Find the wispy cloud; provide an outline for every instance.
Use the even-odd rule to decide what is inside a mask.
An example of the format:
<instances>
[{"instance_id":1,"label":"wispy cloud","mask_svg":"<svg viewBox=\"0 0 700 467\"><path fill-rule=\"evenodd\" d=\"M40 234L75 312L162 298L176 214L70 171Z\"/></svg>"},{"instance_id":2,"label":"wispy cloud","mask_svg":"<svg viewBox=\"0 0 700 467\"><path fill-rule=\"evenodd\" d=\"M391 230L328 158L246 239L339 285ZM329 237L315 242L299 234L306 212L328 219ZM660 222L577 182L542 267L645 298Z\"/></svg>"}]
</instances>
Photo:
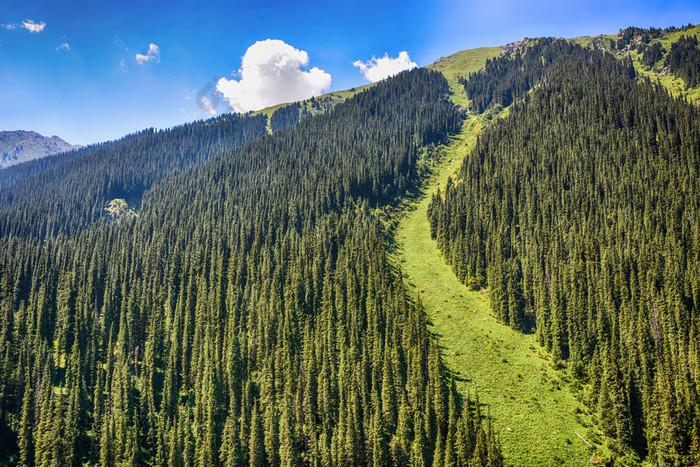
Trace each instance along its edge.
<instances>
[{"instance_id":1,"label":"wispy cloud","mask_svg":"<svg viewBox=\"0 0 700 467\"><path fill-rule=\"evenodd\" d=\"M231 108L237 112L245 112L255 110L282 103L306 99L319 94L328 89L331 84L331 75L315 66L306 72L303 68L309 64L309 57L307 52L296 48L280 40L267 39L263 41L259 41L249 47L242 58L241 67L238 72L239 80L222 78L218 80L216 88L228 102Z\"/></svg>"},{"instance_id":2,"label":"wispy cloud","mask_svg":"<svg viewBox=\"0 0 700 467\"><path fill-rule=\"evenodd\" d=\"M26 29L31 33L38 33L42 32L45 28L47 23L43 22L37 23L32 20L26 20L22 22L22 27Z\"/></svg>"},{"instance_id":3,"label":"wispy cloud","mask_svg":"<svg viewBox=\"0 0 700 467\"><path fill-rule=\"evenodd\" d=\"M0 24L0 28L1 27L7 30L15 30L17 26L14 24Z\"/></svg>"},{"instance_id":4,"label":"wispy cloud","mask_svg":"<svg viewBox=\"0 0 700 467\"><path fill-rule=\"evenodd\" d=\"M187 121L199 120L209 118L218 114L218 108L222 97L215 87L218 78L215 78L199 91L192 89L185 89L181 92L187 104L179 109L184 115Z\"/></svg>"},{"instance_id":5,"label":"wispy cloud","mask_svg":"<svg viewBox=\"0 0 700 467\"><path fill-rule=\"evenodd\" d=\"M153 62L157 63L160 62L160 51L158 46L154 43L150 43L147 51L145 54L139 53L136 54L135 58L137 62L142 65L149 62Z\"/></svg>"},{"instance_id":6,"label":"wispy cloud","mask_svg":"<svg viewBox=\"0 0 700 467\"><path fill-rule=\"evenodd\" d=\"M56 48L57 52L58 51L64 50L69 51L71 50L69 44L66 42Z\"/></svg>"},{"instance_id":7,"label":"wispy cloud","mask_svg":"<svg viewBox=\"0 0 700 467\"><path fill-rule=\"evenodd\" d=\"M401 51L397 58L390 58L387 53L381 58L372 57L369 61L365 62L358 60L353 62L353 66L359 68L361 72L368 81L372 82L376 82L397 74L402 71L412 69L417 67L416 63L411 61L409 54L405 51Z\"/></svg>"}]
</instances>

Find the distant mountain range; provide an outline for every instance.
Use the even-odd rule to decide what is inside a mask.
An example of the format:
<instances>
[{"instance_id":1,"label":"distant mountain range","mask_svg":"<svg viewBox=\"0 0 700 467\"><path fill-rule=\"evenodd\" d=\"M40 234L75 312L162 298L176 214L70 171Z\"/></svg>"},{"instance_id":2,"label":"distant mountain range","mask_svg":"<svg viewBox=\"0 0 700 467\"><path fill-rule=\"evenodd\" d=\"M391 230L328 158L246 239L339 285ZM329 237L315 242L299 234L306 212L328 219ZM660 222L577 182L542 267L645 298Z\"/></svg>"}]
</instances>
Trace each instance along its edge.
<instances>
[{"instance_id":1,"label":"distant mountain range","mask_svg":"<svg viewBox=\"0 0 700 467\"><path fill-rule=\"evenodd\" d=\"M19 130L15 131L0 131L0 154L2 158L0 161L0 167L5 168L20 163L71 150L83 147L79 145L72 145L57 136L46 137L33 131L26 131Z\"/></svg>"}]
</instances>

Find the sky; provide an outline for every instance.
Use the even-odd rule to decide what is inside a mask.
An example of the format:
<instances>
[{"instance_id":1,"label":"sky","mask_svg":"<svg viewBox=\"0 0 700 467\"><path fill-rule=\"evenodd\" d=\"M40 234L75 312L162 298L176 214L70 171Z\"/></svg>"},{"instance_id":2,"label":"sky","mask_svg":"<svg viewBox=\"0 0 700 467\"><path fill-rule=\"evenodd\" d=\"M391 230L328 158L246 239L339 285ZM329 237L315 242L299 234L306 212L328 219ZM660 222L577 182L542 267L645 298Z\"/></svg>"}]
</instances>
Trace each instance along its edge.
<instances>
[{"instance_id":1,"label":"sky","mask_svg":"<svg viewBox=\"0 0 700 467\"><path fill-rule=\"evenodd\" d=\"M567 2L513 0L355 1L351 2L258 0L254 1L132 1L0 0L0 130L32 130L48 136L57 135L73 144L87 144L114 139L145 128L165 128L229 111L243 112L373 82L407 68L427 65L444 56L470 48L503 45L527 37L613 34L627 26L664 27L700 23L700 1L590 0Z\"/></svg>"}]
</instances>

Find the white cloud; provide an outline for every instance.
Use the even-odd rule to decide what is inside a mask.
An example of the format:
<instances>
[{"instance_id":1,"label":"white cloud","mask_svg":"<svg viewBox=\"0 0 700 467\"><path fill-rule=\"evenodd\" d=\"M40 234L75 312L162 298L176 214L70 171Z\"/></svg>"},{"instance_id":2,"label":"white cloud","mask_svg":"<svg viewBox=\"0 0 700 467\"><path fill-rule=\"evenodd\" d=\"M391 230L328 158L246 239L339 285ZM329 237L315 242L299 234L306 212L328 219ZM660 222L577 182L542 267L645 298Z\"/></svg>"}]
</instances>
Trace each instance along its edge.
<instances>
[{"instance_id":1,"label":"white cloud","mask_svg":"<svg viewBox=\"0 0 700 467\"><path fill-rule=\"evenodd\" d=\"M60 46L55 49L58 51L63 50L70 51L70 47L68 43L67 42L60 45Z\"/></svg>"},{"instance_id":2,"label":"white cloud","mask_svg":"<svg viewBox=\"0 0 700 467\"><path fill-rule=\"evenodd\" d=\"M216 108L214 104L210 98L206 97L202 97L199 99L199 103L203 110L213 116L217 114Z\"/></svg>"},{"instance_id":3,"label":"white cloud","mask_svg":"<svg viewBox=\"0 0 700 467\"><path fill-rule=\"evenodd\" d=\"M34 33L39 33L43 31L46 26L46 22L36 23L31 20L27 20L22 22L22 27L28 30L29 32Z\"/></svg>"},{"instance_id":4,"label":"white cloud","mask_svg":"<svg viewBox=\"0 0 700 467\"><path fill-rule=\"evenodd\" d=\"M158 46L154 43L150 43L149 48L146 54L137 53L135 58L138 63L142 65L145 63L152 61L156 63L160 62L160 51Z\"/></svg>"},{"instance_id":5,"label":"white cloud","mask_svg":"<svg viewBox=\"0 0 700 467\"><path fill-rule=\"evenodd\" d=\"M121 59L120 63L120 67L122 71L123 72L129 71L126 64L126 60L125 59Z\"/></svg>"},{"instance_id":6,"label":"white cloud","mask_svg":"<svg viewBox=\"0 0 700 467\"><path fill-rule=\"evenodd\" d=\"M353 66L359 68L361 72L368 81L372 82L376 82L397 74L402 71L412 69L417 67L416 63L411 61L409 54L405 51L401 51L397 58L391 58L385 52L385 56L381 58L373 58L365 63L359 60L353 62Z\"/></svg>"},{"instance_id":7,"label":"white cloud","mask_svg":"<svg viewBox=\"0 0 700 467\"><path fill-rule=\"evenodd\" d=\"M12 30L16 29L16 25L14 24L1 24L0 27L1 27L7 30Z\"/></svg>"},{"instance_id":8,"label":"white cloud","mask_svg":"<svg viewBox=\"0 0 700 467\"><path fill-rule=\"evenodd\" d=\"M315 66L306 72L302 68L308 65L309 57L307 52L296 48L280 40L267 39L263 41L259 41L249 47L242 59L241 67L238 72L239 80L222 78L218 80L216 88L228 102L231 108L238 113L256 110L282 103L306 99L320 94L331 86L331 75Z\"/></svg>"}]
</instances>

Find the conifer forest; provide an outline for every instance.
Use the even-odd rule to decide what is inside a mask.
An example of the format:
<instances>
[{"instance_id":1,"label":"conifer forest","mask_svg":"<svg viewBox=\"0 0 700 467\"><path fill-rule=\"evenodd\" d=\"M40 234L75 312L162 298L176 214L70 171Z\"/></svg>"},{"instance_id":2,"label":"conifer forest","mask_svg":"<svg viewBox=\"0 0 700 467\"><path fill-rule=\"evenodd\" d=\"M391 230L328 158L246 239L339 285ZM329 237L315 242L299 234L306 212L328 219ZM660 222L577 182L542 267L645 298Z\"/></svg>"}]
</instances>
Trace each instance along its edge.
<instances>
[{"instance_id":1,"label":"conifer forest","mask_svg":"<svg viewBox=\"0 0 700 467\"><path fill-rule=\"evenodd\" d=\"M617 440L623 451L631 451L657 465L697 465L700 461L700 411L695 372L699 369L700 235L696 221L700 215L700 114L697 106L670 96L660 85L636 77L633 65L604 52L588 50L563 41L546 40L523 53L498 58L463 83L478 108L512 105L509 114L483 132L455 179L433 197L430 210L431 232L457 276L472 288L488 287L493 314L522 332L535 333L538 342L558 360L568 361L576 378L591 383L595 397L592 402L604 434Z\"/></svg>"},{"instance_id":2,"label":"conifer forest","mask_svg":"<svg viewBox=\"0 0 700 467\"><path fill-rule=\"evenodd\" d=\"M147 129L110 141L0 169L0 466L433 466L496 467L524 464L500 442L507 425L496 428L487 403L483 402L469 368L450 368L445 357L450 352L421 300L421 289L396 260L395 229L417 198L424 196L433 249L449 265L466 293L485 298L501 328L531 337L544 361L580 390L579 403L601 437L594 445L577 431L566 442L580 444L592 464L700 466L700 219L700 98L700 44L691 24L683 29L624 29L614 38L575 40L540 38L514 43L484 58L485 66L452 75L418 67L346 94L283 105L264 113L226 114L162 130ZM466 133L474 131L446 184L434 193L425 190L446 154Z\"/></svg>"},{"instance_id":3,"label":"conifer forest","mask_svg":"<svg viewBox=\"0 0 700 467\"><path fill-rule=\"evenodd\" d=\"M459 127L460 115L446 99L446 80L436 72L417 70L398 75L318 116L306 117L295 126L264 135L265 117L229 117L161 132L143 132L104 147L90 148L53 168L40 161L12 174L14 189L2 196L0 363L3 450L17 450L21 464L32 465L422 465L444 455L461 465L501 465L498 446L477 402L458 394L443 367L437 342L428 332L420 303L408 299L401 275L390 268L384 249L386 232L371 210L393 204L425 175L423 155ZM105 213L106 200L122 199L124 208ZM272 118L276 129L291 125L288 114ZM138 215L126 201L138 199ZM47 178L63 180L61 184L46 183Z\"/></svg>"}]
</instances>

